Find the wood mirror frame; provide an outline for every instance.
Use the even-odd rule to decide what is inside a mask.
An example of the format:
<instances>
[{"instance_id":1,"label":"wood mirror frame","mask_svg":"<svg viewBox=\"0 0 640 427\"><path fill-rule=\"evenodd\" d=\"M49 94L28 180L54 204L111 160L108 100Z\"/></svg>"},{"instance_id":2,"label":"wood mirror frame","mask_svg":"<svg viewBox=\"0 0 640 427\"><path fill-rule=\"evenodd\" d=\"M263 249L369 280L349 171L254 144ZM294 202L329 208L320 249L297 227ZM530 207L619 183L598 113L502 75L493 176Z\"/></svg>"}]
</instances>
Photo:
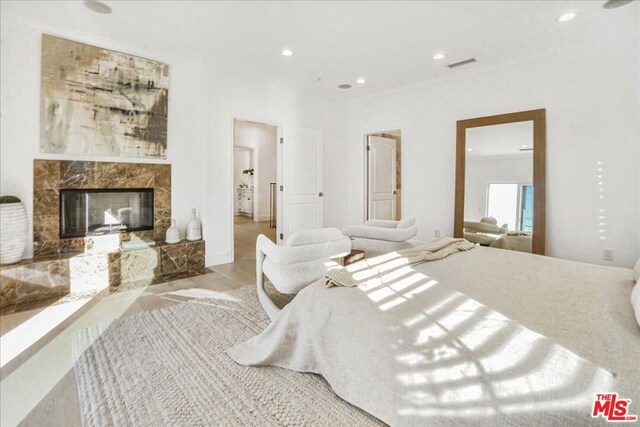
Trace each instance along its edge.
<instances>
[{"instance_id":1,"label":"wood mirror frame","mask_svg":"<svg viewBox=\"0 0 640 427\"><path fill-rule=\"evenodd\" d=\"M463 223L464 219L465 181L466 159L466 129L471 128L527 121L533 121L533 139L534 143L533 158L534 212L532 246L532 253L544 255L546 238L545 230L546 200L546 109L540 109L475 118L457 121L456 185L455 202L454 237L464 237Z\"/></svg>"}]
</instances>

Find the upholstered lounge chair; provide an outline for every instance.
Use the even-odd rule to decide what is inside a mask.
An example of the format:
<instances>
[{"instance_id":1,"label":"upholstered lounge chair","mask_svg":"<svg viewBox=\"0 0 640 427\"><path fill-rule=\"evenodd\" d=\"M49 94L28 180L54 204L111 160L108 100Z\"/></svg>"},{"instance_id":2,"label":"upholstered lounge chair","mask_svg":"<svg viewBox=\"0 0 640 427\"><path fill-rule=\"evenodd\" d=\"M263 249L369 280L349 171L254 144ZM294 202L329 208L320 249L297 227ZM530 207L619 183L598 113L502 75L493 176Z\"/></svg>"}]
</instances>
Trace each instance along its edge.
<instances>
[{"instance_id":1,"label":"upholstered lounge chair","mask_svg":"<svg viewBox=\"0 0 640 427\"><path fill-rule=\"evenodd\" d=\"M392 251L404 249L414 246L411 240L417 235L416 216L407 216L400 221L382 220L372 220L366 221L364 225L350 225L343 228L342 233L352 239L352 248L357 249L364 250L367 257L371 257Z\"/></svg>"},{"instance_id":2,"label":"upholstered lounge chair","mask_svg":"<svg viewBox=\"0 0 640 427\"><path fill-rule=\"evenodd\" d=\"M323 228L325 229L306 230L293 233L289 236L284 245L277 245L264 235L259 235L256 242L256 276L258 297L266 313L272 320L276 317L280 310L266 293L264 286L264 276L266 275L278 292L286 294L295 294L312 283L323 277L327 270L330 259L346 255L351 251L351 243L349 238L345 236L337 228Z\"/></svg>"}]
</instances>

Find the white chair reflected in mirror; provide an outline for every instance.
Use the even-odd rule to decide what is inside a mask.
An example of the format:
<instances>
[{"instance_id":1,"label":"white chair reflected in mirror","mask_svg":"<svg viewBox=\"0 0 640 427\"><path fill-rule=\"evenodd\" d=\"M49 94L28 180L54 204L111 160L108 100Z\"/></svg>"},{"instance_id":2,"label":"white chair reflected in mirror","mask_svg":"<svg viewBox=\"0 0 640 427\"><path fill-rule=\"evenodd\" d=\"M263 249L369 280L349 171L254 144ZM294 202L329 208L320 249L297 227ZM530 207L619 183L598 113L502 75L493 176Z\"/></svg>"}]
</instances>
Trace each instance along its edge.
<instances>
[{"instance_id":1,"label":"white chair reflected in mirror","mask_svg":"<svg viewBox=\"0 0 640 427\"><path fill-rule=\"evenodd\" d=\"M489 246L509 231L508 224L504 224L498 227L496 218L490 217L484 217L477 221L464 221L464 238L474 243L477 243L484 246Z\"/></svg>"},{"instance_id":2,"label":"white chair reflected in mirror","mask_svg":"<svg viewBox=\"0 0 640 427\"><path fill-rule=\"evenodd\" d=\"M258 298L265 311L272 321L281 310L271 299L266 292L264 284L264 276L268 278L277 291L284 294L296 294L305 287L324 277L328 268L339 265L330 259L346 256L351 250L351 240L335 228L322 228L324 229L305 230L292 233L283 245L277 245L264 235L259 235L256 241L256 281Z\"/></svg>"},{"instance_id":3,"label":"white chair reflected in mirror","mask_svg":"<svg viewBox=\"0 0 640 427\"><path fill-rule=\"evenodd\" d=\"M386 253L412 247L417 243L411 240L416 236L417 232L416 220L415 216L407 216L400 221L384 220L368 220L362 225L350 225L343 228L342 233L352 239L352 249L364 250L366 257L369 258Z\"/></svg>"}]
</instances>

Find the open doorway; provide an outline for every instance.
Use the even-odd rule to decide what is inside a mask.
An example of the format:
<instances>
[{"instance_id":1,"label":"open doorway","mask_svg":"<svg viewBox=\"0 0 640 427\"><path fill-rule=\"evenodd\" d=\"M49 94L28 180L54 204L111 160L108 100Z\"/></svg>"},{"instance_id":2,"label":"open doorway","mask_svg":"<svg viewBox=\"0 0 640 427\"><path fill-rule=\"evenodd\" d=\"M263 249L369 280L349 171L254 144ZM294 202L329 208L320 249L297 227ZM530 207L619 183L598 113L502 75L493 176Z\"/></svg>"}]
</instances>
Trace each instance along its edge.
<instances>
[{"instance_id":1,"label":"open doorway","mask_svg":"<svg viewBox=\"0 0 640 427\"><path fill-rule=\"evenodd\" d=\"M375 219L390 220L401 220L401 133L399 129L382 132L378 132L365 135L365 220Z\"/></svg>"},{"instance_id":2,"label":"open doorway","mask_svg":"<svg viewBox=\"0 0 640 427\"><path fill-rule=\"evenodd\" d=\"M276 234L277 194L276 190L277 174L277 127L270 125L249 121L234 119L233 140L233 186L234 208L234 261L249 260L255 259L255 242L258 234L264 234L275 242Z\"/></svg>"}]
</instances>

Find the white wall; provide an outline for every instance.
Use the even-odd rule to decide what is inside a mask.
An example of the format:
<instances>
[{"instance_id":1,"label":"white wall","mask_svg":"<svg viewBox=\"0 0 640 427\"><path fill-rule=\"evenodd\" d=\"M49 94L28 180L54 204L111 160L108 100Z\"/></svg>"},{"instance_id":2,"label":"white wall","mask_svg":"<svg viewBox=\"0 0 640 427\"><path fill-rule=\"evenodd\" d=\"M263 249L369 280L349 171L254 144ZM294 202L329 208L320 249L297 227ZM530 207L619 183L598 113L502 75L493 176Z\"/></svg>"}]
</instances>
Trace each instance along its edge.
<instances>
[{"instance_id":1,"label":"white wall","mask_svg":"<svg viewBox=\"0 0 640 427\"><path fill-rule=\"evenodd\" d=\"M533 163L532 154L522 156L498 157L486 156L488 157L476 157L468 156L466 160L465 181L465 208L464 221L478 221L486 215L487 194L488 184L491 182L515 182L532 184L533 180ZM505 222L497 217L499 226Z\"/></svg>"},{"instance_id":2,"label":"white wall","mask_svg":"<svg viewBox=\"0 0 640 427\"><path fill-rule=\"evenodd\" d=\"M217 58L186 58L174 52L163 51L160 45L153 49L129 44L119 39L116 30L107 37L100 37L69 28L22 17L20 3L3 3L0 25L2 45L0 52L1 69L0 118L0 193L22 197L31 219L33 202L33 158L43 158L141 162L159 162L154 160L43 155L39 153L40 55L40 37L45 32L161 61L170 64L168 143L168 163L172 164L172 213L180 228L186 227L192 207L200 209L203 225L203 236L206 241L206 265L232 261L233 181L232 130L234 117L282 126L291 125L322 129L325 137L326 183L336 187L336 191L328 191L325 200L325 224L345 215L347 207L339 202L347 194L337 183L341 180L334 172L346 169L347 160L334 148L343 144L347 108L336 102L328 101L273 77L230 66ZM30 229L28 249L24 256L32 256L32 233ZM78 20L71 19L75 26L85 25Z\"/></svg>"},{"instance_id":3,"label":"white wall","mask_svg":"<svg viewBox=\"0 0 640 427\"><path fill-rule=\"evenodd\" d=\"M359 100L351 104L349 137L350 175L349 222L362 221L363 203L363 162L362 135L376 129L402 128L403 142L402 158L403 170L403 215L415 214L418 218L419 238L433 239L435 227L441 228L445 235L453 232L455 169L455 134L456 120L538 108L547 108L547 253L553 256L603 264L602 249L606 247L615 249L615 265L630 267L640 255L640 110L639 85L640 65L639 27L602 32L586 37L583 46L474 74ZM603 178L599 180L597 168L602 168Z\"/></svg>"},{"instance_id":4,"label":"white wall","mask_svg":"<svg viewBox=\"0 0 640 427\"><path fill-rule=\"evenodd\" d=\"M277 127L251 122L236 120L234 131L234 147L250 147L253 151L255 159L254 170L254 197L256 202L254 206L254 221L265 221L269 220L270 208L270 182L276 182L277 144Z\"/></svg>"}]
</instances>

